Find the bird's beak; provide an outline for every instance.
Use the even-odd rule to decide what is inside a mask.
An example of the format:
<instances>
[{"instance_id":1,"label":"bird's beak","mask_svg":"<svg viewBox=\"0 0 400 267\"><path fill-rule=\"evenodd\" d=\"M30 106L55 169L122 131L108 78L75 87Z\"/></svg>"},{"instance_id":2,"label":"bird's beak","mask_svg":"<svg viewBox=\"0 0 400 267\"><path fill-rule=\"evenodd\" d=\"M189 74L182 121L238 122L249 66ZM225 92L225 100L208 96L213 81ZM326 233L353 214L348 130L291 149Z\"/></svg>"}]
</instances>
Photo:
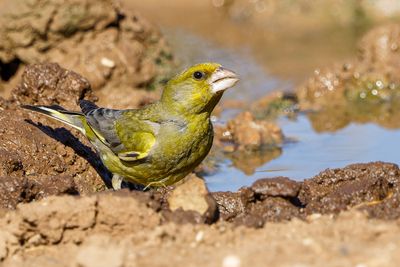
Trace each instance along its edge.
<instances>
[{"instance_id":1,"label":"bird's beak","mask_svg":"<svg viewBox=\"0 0 400 267\"><path fill-rule=\"evenodd\" d=\"M239 80L236 74L232 71L219 67L211 76L209 80L211 88L213 93L216 93L220 91L223 91L229 88L234 86Z\"/></svg>"}]
</instances>

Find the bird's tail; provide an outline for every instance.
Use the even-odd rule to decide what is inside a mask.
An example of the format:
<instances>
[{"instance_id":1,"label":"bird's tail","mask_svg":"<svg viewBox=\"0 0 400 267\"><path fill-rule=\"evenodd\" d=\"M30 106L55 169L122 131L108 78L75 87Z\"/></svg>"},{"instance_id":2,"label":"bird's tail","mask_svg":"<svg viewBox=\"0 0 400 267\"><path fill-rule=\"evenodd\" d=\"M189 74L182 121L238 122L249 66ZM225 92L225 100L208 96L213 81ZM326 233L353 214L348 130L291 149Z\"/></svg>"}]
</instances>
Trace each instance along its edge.
<instances>
[{"instance_id":1,"label":"bird's tail","mask_svg":"<svg viewBox=\"0 0 400 267\"><path fill-rule=\"evenodd\" d=\"M74 112L68 111L59 106L41 106L25 105L21 105L22 108L30 110L41 113L47 116L62 122L77 129L85 134L85 130L83 124L85 117L82 113L78 112Z\"/></svg>"}]
</instances>

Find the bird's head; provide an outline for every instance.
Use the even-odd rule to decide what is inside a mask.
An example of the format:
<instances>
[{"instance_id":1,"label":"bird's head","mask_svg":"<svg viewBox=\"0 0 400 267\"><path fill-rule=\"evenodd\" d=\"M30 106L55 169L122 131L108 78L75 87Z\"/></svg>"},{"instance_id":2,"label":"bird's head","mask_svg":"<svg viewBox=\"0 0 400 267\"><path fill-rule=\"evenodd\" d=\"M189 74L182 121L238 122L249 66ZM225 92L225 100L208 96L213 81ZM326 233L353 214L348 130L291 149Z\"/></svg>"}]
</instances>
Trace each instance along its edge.
<instances>
[{"instance_id":1,"label":"bird's head","mask_svg":"<svg viewBox=\"0 0 400 267\"><path fill-rule=\"evenodd\" d=\"M223 68L220 64L212 63L201 63L193 66L185 70L171 79L167 84L163 92L161 100L163 104L179 112L194 114L205 112L211 112L222 96L223 92L237 83L239 79L235 73L229 70Z\"/></svg>"}]
</instances>

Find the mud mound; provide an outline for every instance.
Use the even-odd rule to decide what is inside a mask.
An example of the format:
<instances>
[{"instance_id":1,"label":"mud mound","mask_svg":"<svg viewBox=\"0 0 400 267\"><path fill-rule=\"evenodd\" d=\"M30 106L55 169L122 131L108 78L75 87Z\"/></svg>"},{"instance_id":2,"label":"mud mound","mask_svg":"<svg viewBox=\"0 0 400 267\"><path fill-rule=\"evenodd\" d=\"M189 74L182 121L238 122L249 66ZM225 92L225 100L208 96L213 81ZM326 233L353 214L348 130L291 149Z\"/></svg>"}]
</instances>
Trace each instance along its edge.
<instances>
[{"instance_id":1,"label":"mud mound","mask_svg":"<svg viewBox=\"0 0 400 267\"><path fill-rule=\"evenodd\" d=\"M47 187L52 186L57 187L49 191L58 192L63 192L67 191L85 193L94 192L105 186L97 171L102 172L107 172L103 168L99 160L88 145L82 143L68 131L64 128L52 128L31 122L27 121L22 117L16 116L15 111L0 111L0 124L4 127L0 134L0 138L2 141L0 145L0 172L2 176L19 177L14 183L21 183L14 185L21 193L25 201L30 201L35 199L29 191L32 182L39 187L38 191L48 191ZM7 184L7 179L1 179L0 183L6 183L2 188L6 191L11 190ZM52 177L64 181L51 184ZM13 201L12 198L1 198L5 201ZM73 133L78 135L77 130ZM64 188L66 182L68 187ZM45 125L55 125L50 123ZM8 180L14 180L9 177ZM25 115L28 117L33 115ZM45 182L47 179L49 183Z\"/></svg>"},{"instance_id":2,"label":"mud mound","mask_svg":"<svg viewBox=\"0 0 400 267\"><path fill-rule=\"evenodd\" d=\"M313 178L304 182L299 195L300 202L305 204L304 212L307 214L318 213L336 213L354 207L364 210L372 217L384 219L396 219L400 217L400 171L398 165L378 162L377 163L361 164L354 164L342 169L338 169L326 170Z\"/></svg>"},{"instance_id":3,"label":"mud mound","mask_svg":"<svg viewBox=\"0 0 400 267\"><path fill-rule=\"evenodd\" d=\"M245 187L236 192L217 192L213 194L219 206L221 218L239 225L245 225L255 227L262 227L266 221L278 221L292 219L296 217L304 219L308 216L316 213L321 214L335 214L353 208L365 211L370 217L384 219L400 219L400 169L396 164L377 162L365 164L354 164L341 169L329 169L310 179L300 182L296 182L284 177L258 180L250 187Z\"/></svg>"},{"instance_id":4,"label":"mud mound","mask_svg":"<svg viewBox=\"0 0 400 267\"><path fill-rule=\"evenodd\" d=\"M118 87L152 87L169 75L172 61L172 55L165 41L157 30L139 15L125 12L117 2L112 0L102 0L68 1L62 0L40 1L1 1L0 6L0 74L2 83L9 82L20 72L23 65L47 61L56 62L87 77L94 89Z\"/></svg>"},{"instance_id":5,"label":"mud mound","mask_svg":"<svg viewBox=\"0 0 400 267\"><path fill-rule=\"evenodd\" d=\"M400 128L398 108L400 104L400 76L398 71L400 56L398 48L400 44L400 25L387 25L371 30L361 41L359 45L359 57L342 65L330 67L315 71L314 75L303 85L298 88L297 92L301 109L317 111L309 116L314 128L318 131L333 131L344 127L352 121L364 123L373 122L388 128Z\"/></svg>"},{"instance_id":6,"label":"mud mound","mask_svg":"<svg viewBox=\"0 0 400 267\"><path fill-rule=\"evenodd\" d=\"M51 197L36 203L20 205L17 210L6 213L0 220L0 260L2 266L69 266L73 267L82 266L177 266L256 266L260 264L271 266L322 266L328 262L333 266L357 265L361 263L370 266L397 266L400 253L397 243L400 231L398 223L368 220L362 214L353 212L341 214L335 220L328 216L315 217L307 222L296 220L283 224L269 223L262 229L256 229L237 227L224 223L219 223L213 226L185 224L161 224L161 216L131 196L122 196L114 193L87 197Z\"/></svg>"},{"instance_id":7,"label":"mud mound","mask_svg":"<svg viewBox=\"0 0 400 267\"><path fill-rule=\"evenodd\" d=\"M272 120L269 121L256 119L252 112L248 111L244 111L232 119L228 121L226 126L218 126L214 128L215 135L214 144L214 148L211 152L214 162L206 162L209 166L204 167L213 170L213 165L221 158L227 158L231 159L235 167L239 168L247 174L252 174L256 168L277 157L281 154L281 146L284 140L284 136L280 127ZM224 155L220 155L223 151Z\"/></svg>"},{"instance_id":8,"label":"mud mound","mask_svg":"<svg viewBox=\"0 0 400 267\"><path fill-rule=\"evenodd\" d=\"M78 110L77 101L84 98L95 99L92 95L90 86L88 81L74 72L65 70L56 64L40 64L28 66L22 76L21 84L14 90L10 101L4 100L0 112L0 122L1 126L0 135L0 171L2 196L0 202L3 207L13 208L19 202L29 202L49 195L65 193L85 193L94 192L104 187L104 184L98 173L106 176L107 172L84 138L76 130L72 130L73 134L64 128L59 128L60 124L52 120L34 113L24 111L19 108L19 104L58 104L70 109ZM80 136L83 143L74 136ZM47 126L35 122L39 120Z\"/></svg>"},{"instance_id":9,"label":"mud mound","mask_svg":"<svg viewBox=\"0 0 400 267\"><path fill-rule=\"evenodd\" d=\"M34 105L59 105L70 110L79 110L78 101L84 98L94 101L97 97L94 97L88 80L76 73L62 68L57 63L46 63L44 64L36 64L28 66L24 71L20 84L12 92L12 96L11 101L17 105L27 104Z\"/></svg>"},{"instance_id":10,"label":"mud mound","mask_svg":"<svg viewBox=\"0 0 400 267\"><path fill-rule=\"evenodd\" d=\"M74 129L59 128L62 124L39 114L26 111L19 108L19 104L35 104L46 105L57 104L72 110L78 110L77 102L83 98L95 100L88 81L76 73L62 68L57 64L46 63L28 66L22 76L21 84L13 91L11 100L2 100L0 112L0 137L2 141L0 145L0 207L12 209L22 202L29 202L41 199L49 195L70 194L78 194L83 195L106 189L102 177L107 184L110 175L92 149L85 137ZM218 219L216 204L205 186L204 181L194 176L187 176L185 184L172 191L145 193L135 195L148 204L155 210L162 211L163 217L166 221L201 223L211 223Z\"/></svg>"},{"instance_id":11,"label":"mud mound","mask_svg":"<svg viewBox=\"0 0 400 267\"><path fill-rule=\"evenodd\" d=\"M20 86L13 91L12 101L3 101L0 113L0 138L2 142L0 146L0 174L1 206L5 208L15 208L18 203L37 200L50 195L66 194L86 194L105 189L105 185L100 176L107 181L109 175L82 135L75 130L69 131L59 127L59 123L37 114L23 111L18 108L19 103L46 104L56 103L76 110L76 102L83 97L94 99L88 82L76 73L63 69L56 64L40 64L30 66L26 69ZM369 163L349 166L343 169L328 170L302 183L281 177L257 181L251 187L243 188L238 192L209 193L203 181L196 177L188 177L184 183L164 192L153 191L149 193L136 192L136 197L149 204L154 210L161 213L164 221L199 223L213 223L219 218L236 224L259 227L269 221L289 220L296 217L305 218L312 213L337 213L352 207L366 210L370 216L391 219L400 217L399 198L399 170L396 165L385 163ZM231 128L237 144L241 139L245 150L247 144L261 146L273 139L281 140L281 133L277 130L277 137L264 135L269 128L260 126L250 113L244 113L231 123ZM249 132L256 136L255 142L246 143L251 137L241 137L242 127L255 129ZM35 122L42 121L44 125Z\"/></svg>"}]
</instances>

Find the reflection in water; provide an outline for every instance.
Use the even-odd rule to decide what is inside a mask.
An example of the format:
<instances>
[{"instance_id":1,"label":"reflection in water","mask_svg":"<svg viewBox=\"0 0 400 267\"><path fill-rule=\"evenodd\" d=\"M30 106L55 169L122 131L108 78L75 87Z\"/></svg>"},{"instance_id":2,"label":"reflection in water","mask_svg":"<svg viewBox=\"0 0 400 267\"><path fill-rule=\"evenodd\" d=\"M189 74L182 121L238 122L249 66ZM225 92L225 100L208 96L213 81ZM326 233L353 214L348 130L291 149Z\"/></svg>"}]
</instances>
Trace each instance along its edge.
<instances>
[{"instance_id":1,"label":"reflection in water","mask_svg":"<svg viewBox=\"0 0 400 267\"><path fill-rule=\"evenodd\" d=\"M383 127L390 129L396 129L400 128L400 103L397 98L396 101L392 101L387 103L375 103L375 104L359 102L358 103L354 102L344 103L340 106L331 106L317 112L311 112L307 115L311 122L314 130L318 132L330 132L339 130L347 126L351 123L375 123Z\"/></svg>"},{"instance_id":2,"label":"reflection in water","mask_svg":"<svg viewBox=\"0 0 400 267\"><path fill-rule=\"evenodd\" d=\"M232 161L233 166L242 171L247 175L253 175L257 168L262 166L272 160L279 157L282 153L282 149L278 147L274 147L276 148L271 148L263 149L255 151L236 151L225 156Z\"/></svg>"},{"instance_id":3,"label":"reflection in water","mask_svg":"<svg viewBox=\"0 0 400 267\"><path fill-rule=\"evenodd\" d=\"M243 186L249 185L259 178L282 176L287 176L294 179L301 180L312 177L327 168L332 168L343 167L349 164L376 161L383 161L396 163L400 163L399 149L397 145L400 138L400 130L390 130L384 129L374 124L351 124L344 128L334 133L316 133L313 129L308 119L304 115L300 115L295 122L285 118L281 119L280 123L286 136L299 141L288 143L283 146L283 152L281 156L258 167L253 174L248 175L238 169L233 165L231 160L227 160L220 164L220 171L205 177L211 191L228 190L236 190Z\"/></svg>"}]
</instances>

